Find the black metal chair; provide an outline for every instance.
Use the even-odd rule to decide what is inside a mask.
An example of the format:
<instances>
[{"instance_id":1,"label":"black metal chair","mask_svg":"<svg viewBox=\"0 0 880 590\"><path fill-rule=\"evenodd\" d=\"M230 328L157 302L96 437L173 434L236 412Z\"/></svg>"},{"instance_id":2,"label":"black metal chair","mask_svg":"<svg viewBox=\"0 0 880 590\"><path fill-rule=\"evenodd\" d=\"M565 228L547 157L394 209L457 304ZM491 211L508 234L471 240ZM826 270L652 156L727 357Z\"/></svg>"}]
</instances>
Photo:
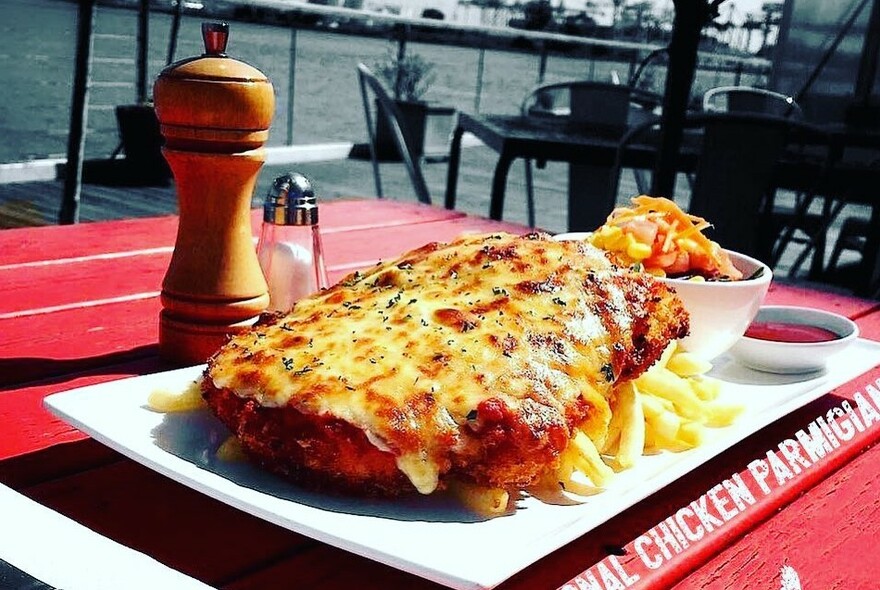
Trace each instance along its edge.
<instances>
[{"instance_id":1,"label":"black metal chair","mask_svg":"<svg viewBox=\"0 0 880 590\"><path fill-rule=\"evenodd\" d=\"M789 177L782 180L781 184L796 192L793 207L775 206L770 215L772 226L771 233L777 237L772 249L770 265L776 266L791 245L799 245L803 248L796 256L789 270L789 277L795 277L806 260L812 258L809 273L812 278L818 278L823 270L826 247L826 236L830 226L842 211L846 201L837 198L827 181L838 157L830 144L829 136L812 126L807 137L794 138L789 144L783 166L789 170Z\"/></svg>"},{"instance_id":2,"label":"black metal chair","mask_svg":"<svg viewBox=\"0 0 880 590\"><path fill-rule=\"evenodd\" d=\"M539 85L528 92L521 103L520 112L523 117L553 119L623 131L631 124L636 124L649 117L662 100L659 95L629 86L612 83L578 80ZM532 160L524 160L528 223L531 227L535 226L535 213ZM547 163L543 161L537 161L536 165L542 169Z\"/></svg>"},{"instance_id":3,"label":"black metal chair","mask_svg":"<svg viewBox=\"0 0 880 590\"><path fill-rule=\"evenodd\" d=\"M648 91L653 91L659 94L665 88L665 79L668 68L669 56L669 51L668 47L661 47L651 51L640 61L627 82L628 86ZM662 78L657 80L657 72L662 71Z\"/></svg>"},{"instance_id":4,"label":"black metal chair","mask_svg":"<svg viewBox=\"0 0 880 590\"><path fill-rule=\"evenodd\" d=\"M796 192L793 207L776 207L772 216L778 238L773 247L771 265L777 264L787 249L794 244L802 247L789 271L789 276L796 275L805 261L812 255L811 274L815 274L822 268L825 242L819 234L821 227L827 229L826 218L837 214L840 208L826 197L811 190L814 184L810 181L810 190ZM803 110L792 96L762 88L743 86L723 86L710 89L703 95L703 111L709 113L730 112L757 113L799 120L803 120ZM803 144L799 151L806 168L812 159L827 157L825 147L820 148L818 155ZM818 213L812 211L817 200L821 200ZM789 157L795 157L797 150L790 150Z\"/></svg>"},{"instance_id":5,"label":"black metal chair","mask_svg":"<svg viewBox=\"0 0 880 590\"><path fill-rule=\"evenodd\" d=\"M376 139L377 134L370 97L372 93L378 108L383 112L390 127L391 135L404 164L419 202L431 204L430 192L421 170L421 162L420 157L415 156L411 146L409 136L404 128L399 110L379 80L366 65L359 63L357 68L369 141L369 147L373 170L377 196L383 198L383 194L377 150Z\"/></svg>"},{"instance_id":6,"label":"black metal chair","mask_svg":"<svg viewBox=\"0 0 880 590\"><path fill-rule=\"evenodd\" d=\"M822 134L815 127L785 118L747 113L692 114L685 121L686 141L695 143L685 148L699 153L688 209L690 213L704 217L714 225L706 234L724 247L754 256L769 263L777 235L772 233L772 192L776 163L784 153L793 129L806 133ZM649 131L659 128L659 119L632 128L621 140L615 159L612 190L616 193L619 174L626 161L627 153L640 143L650 142Z\"/></svg>"},{"instance_id":7,"label":"black metal chair","mask_svg":"<svg viewBox=\"0 0 880 590\"><path fill-rule=\"evenodd\" d=\"M847 217L841 225L837 240L835 242L828 263L828 268L829 272L833 272L837 267L840 261L840 258L844 251L851 251L856 253L863 258L870 225L869 220L855 217Z\"/></svg>"},{"instance_id":8,"label":"black metal chair","mask_svg":"<svg viewBox=\"0 0 880 590\"><path fill-rule=\"evenodd\" d=\"M835 162L834 178L829 181L829 192L836 191L835 195L841 208L848 203L859 203L866 206L868 217L863 214L846 217L842 222L828 262L824 269L824 279L854 288L858 294L877 298L880 293L880 279L875 268L880 251L877 240L877 228L880 217L880 205L875 198L866 198L872 187L880 186L880 159L877 155L877 150L859 149L857 154L842 153L839 161ZM842 253L850 250L860 255L856 265L840 265Z\"/></svg>"},{"instance_id":9,"label":"black metal chair","mask_svg":"<svg viewBox=\"0 0 880 590\"><path fill-rule=\"evenodd\" d=\"M703 111L707 113L730 112L749 112L789 118L801 119L803 115L802 109L792 96L762 88L746 86L722 86L709 89L703 94Z\"/></svg>"}]
</instances>

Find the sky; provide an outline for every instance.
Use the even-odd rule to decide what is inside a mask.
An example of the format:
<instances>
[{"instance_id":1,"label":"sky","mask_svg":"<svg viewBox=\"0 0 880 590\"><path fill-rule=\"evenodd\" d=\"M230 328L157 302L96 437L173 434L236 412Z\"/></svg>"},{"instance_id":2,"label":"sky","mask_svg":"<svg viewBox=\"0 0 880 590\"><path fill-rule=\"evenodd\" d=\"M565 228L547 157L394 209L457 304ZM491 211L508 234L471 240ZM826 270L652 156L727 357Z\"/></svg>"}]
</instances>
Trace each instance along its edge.
<instances>
[{"instance_id":1,"label":"sky","mask_svg":"<svg viewBox=\"0 0 880 590\"><path fill-rule=\"evenodd\" d=\"M731 5L735 7L735 12L741 18L746 14L751 13L756 14L760 14L762 5L769 0L726 0L721 6L721 14L724 15ZM651 0L658 7L672 6L672 0Z\"/></svg>"},{"instance_id":2,"label":"sky","mask_svg":"<svg viewBox=\"0 0 880 590\"><path fill-rule=\"evenodd\" d=\"M431 7L438 8L446 14L451 15L456 12L456 6L457 0L365 0L363 7L374 10L381 10L383 6L393 4L402 8L401 14L405 16L418 16L424 8ZM732 19L734 23L742 23L747 14L760 14L762 5L769 0L726 0L721 7L722 21L726 20L726 16L732 5L734 7ZM561 0L567 8L573 9L584 4L586 0ZM658 11L663 8L672 6L672 0L652 0ZM611 4L613 0L591 0L598 4ZM552 5L557 6L560 0L550 0Z\"/></svg>"},{"instance_id":3,"label":"sky","mask_svg":"<svg viewBox=\"0 0 880 590\"><path fill-rule=\"evenodd\" d=\"M721 14L724 14L727 9L728 5L734 5L736 9L736 13L741 17L746 14L761 14L761 7L767 0L728 0L721 5Z\"/></svg>"}]
</instances>

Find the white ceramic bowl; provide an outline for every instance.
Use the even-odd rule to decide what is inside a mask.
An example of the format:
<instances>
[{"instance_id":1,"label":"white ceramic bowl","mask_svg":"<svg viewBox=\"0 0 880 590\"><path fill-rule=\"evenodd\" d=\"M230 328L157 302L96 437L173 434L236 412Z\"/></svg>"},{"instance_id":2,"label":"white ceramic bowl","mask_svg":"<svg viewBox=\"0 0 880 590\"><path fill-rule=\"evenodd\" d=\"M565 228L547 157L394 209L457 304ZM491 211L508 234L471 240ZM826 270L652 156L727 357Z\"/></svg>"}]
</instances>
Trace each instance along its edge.
<instances>
[{"instance_id":1,"label":"white ceramic bowl","mask_svg":"<svg viewBox=\"0 0 880 590\"><path fill-rule=\"evenodd\" d=\"M569 232L556 234L553 237L554 240L563 241L582 241L586 240L592 236L593 232Z\"/></svg>"},{"instance_id":2,"label":"white ceramic bowl","mask_svg":"<svg viewBox=\"0 0 880 590\"><path fill-rule=\"evenodd\" d=\"M754 320L756 322L769 322L819 327L838 335L837 339L820 342L782 342L755 338L744 336L731 348L730 353L738 362L746 366L760 371L784 374L806 373L823 369L833 355L838 354L853 342L859 336L859 330L856 324L844 316L811 308L790 306L765 306L760 309Z\"/></svg>"},{"instance_id":3,"label":"white ceramic bowl","mask_svg":"<svg viewBox=\"0 0 880 590\"><path fill-rule=\"evenodd\" d=\"M665 278L659 280L674 288L690 316L690 335L680 342L684 349L706 360L715 358L727 351L741 338L757 313L772 281L772 271L766 264L743 254L727 251L733 265L743 273L744 281L695 281ZM747 279L760 270L758 278Z\"/></svg>"},{"instance_id":4,"label":"white ceramic bowl","mask_svg":"<svg viewBox=\"0 0 880 590\"><path fill-rule=\"evenodd\" d=\"M680 342L684 349L706 360L710 360L724 353L740 339L758 311L772 281L772 269L756 259L727 250L733 264L741 271L744 277L751 277L760 269L760 276L753 279L737 281L694 281L666 278L658 279L675 289L690 316L690 335ZM573 232L555 235L556 240L586 240L591 232Z\"/></svg>"}]
</instances>

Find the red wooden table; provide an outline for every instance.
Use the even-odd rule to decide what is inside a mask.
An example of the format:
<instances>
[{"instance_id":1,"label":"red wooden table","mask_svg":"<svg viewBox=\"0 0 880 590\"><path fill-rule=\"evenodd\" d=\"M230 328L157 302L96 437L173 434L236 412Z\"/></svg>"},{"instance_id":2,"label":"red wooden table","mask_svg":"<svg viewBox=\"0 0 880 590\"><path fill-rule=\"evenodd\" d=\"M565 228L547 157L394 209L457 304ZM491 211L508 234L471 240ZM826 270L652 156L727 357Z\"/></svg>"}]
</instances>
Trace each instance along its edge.
<instances>
[{"instance_id":1,"label":"red wooden table","mask_svg":"<svg viewBox=\"0 0 880 590\"><path fill-rule=\"evenodd\" d=\"M104 535L213 586L232 589L289 587L325 589L438 588L436 584L279 528L188 489L94 442L43 409L41 400L48 394L89 384L168 369L157 357L158 290L170 257L176 229L176 217L0 231L0 482ZM876 391L880 407L880 367L875 369L765 428L683 478L504 582L504 589L583 588L793 588L790 575L793 570L805 588L880 588L880 558L874 548L880 529L880 447L880 421L865 420L864 428L729 520L700 535L684 538L675 530L676 514L690 518L714 487L748 470L753 461L781 455L780 444L848 400L853 407ZM450 239L465 231L527 230L522 227L437 208L375 200L323 204L322 225L331 280L428 241ZM880 303L774 284L767 302L814 306L844 314L859 323L863 337L880 340ZM670 555L655 551L662 544Z\"/></svg>"}]
</instances>

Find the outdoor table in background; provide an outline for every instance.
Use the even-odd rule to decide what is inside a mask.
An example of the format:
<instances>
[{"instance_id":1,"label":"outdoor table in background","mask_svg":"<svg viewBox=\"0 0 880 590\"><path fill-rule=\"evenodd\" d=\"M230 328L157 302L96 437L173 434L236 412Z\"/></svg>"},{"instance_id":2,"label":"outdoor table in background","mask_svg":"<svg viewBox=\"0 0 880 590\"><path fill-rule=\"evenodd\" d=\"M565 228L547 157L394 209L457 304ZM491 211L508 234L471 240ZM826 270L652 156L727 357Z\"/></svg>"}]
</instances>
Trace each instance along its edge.
<instances>
[{"instance_id":1,"label":"outdoor table in background","mask_svg":"<svg viewBox=\"0 0 880 590\"><path fill-rule=\"evenodd\" d=\"M440 588L436 584L270 524L196 492L110 450L49 414L42 406L43 397L62 390L168 369L158 358L157 341L160 285L171 255L178 220L170 217L0 231L0 422L0 482L98 532L212 586L237 590L286 587L332 590L406 588ZM779 588L780 567L792 565L806 588L875 588L880 569L873 547L880 532L880 508L876 474L880 469L880 423L875 423L736 519L626 586L656 589L678 583L684 588L745 587ZM631 572L637 561L631 542L702 496L720 481L742 471L813 420L869 386L879 387L880 369L875 369L766 427L680 479L521 572L500 586L506 590L556 588L612 556ZM375 200L322 204L322 228L331 281L431 240L448 240L466 231L528 231L522 226L492 221L436 207ZM821 307L854 318L866 338L880 339L880 303L795 287L774 284L767 302ZM486 547L486 559L506 559ZM258 230L259 212L254 213L253 228Z\"/></svg>"},{"instance_id":2,"label":"outdoor table in background","mask_svg":"<svg viewBox=\"0 0 880 590\"><path fill-rule=\"evenodd\" d=\"M845 202L868 205L871 209L860 272L862 279L861 284L857 285L857 293L876 297L880 292L880 193L877 189L880 185L880 130L876 127L855 127L848 125L832 125L827 127L834 149L839 151L840 158L828 180L828 194Z\"/></svg>"},{"instance_id":3,"label":"outdoor table in background","mask_svg":"<svg viewBox=\"0 0 880 590\"><path fill-rule=\"evenodd\" d=\"M615 205L615 196L611 194L611 173L619 140L626 129L603 128L570 121L506 115L475 115L460 113L451 144L445 203L447 208L455 208L457 184L461 155L461 140L465 132L470 132L500 155L493 176L488 217L501 220L508 174L515 159L531 159L539 161L560 161L583 165L589 169L580 175L577 187L569 186L568 213L568 228L572 231L592 229L601 225ZM628 163L649 169L653 164L654 151L650 149L638 151L634 147L633 153L628 154Z\"/></svg>"},{"instance_id":4,"label":"outdoor table in background","mask_svg":"<svg viewBox=\"0 0 880 590\"><path fill-rule=\"evenodd\" d=\"M870 209L866 232L866 243L862 252L862 260L859 265L858 282L853 285L856 293L866 296L875 296L880 290L880 195L876 189L880 184L880 131L875 128L860 128L838 123L816 125L826 136L829 150L827 170L822 160L811 159L794 150L778 164L775 185L780 188L813 194L823 200L827 200L825 211L835 216L846 204L863 205ZM824 253L825 247L825 233L835 219L827 218L819 234L811 237L812 242ZM823 272L835 270L823 268L823 258L815 258L810 273L811 278L820 279ZM801 139L796 136L792 139L795 144Z\"/></svg>"}]
</instances>

